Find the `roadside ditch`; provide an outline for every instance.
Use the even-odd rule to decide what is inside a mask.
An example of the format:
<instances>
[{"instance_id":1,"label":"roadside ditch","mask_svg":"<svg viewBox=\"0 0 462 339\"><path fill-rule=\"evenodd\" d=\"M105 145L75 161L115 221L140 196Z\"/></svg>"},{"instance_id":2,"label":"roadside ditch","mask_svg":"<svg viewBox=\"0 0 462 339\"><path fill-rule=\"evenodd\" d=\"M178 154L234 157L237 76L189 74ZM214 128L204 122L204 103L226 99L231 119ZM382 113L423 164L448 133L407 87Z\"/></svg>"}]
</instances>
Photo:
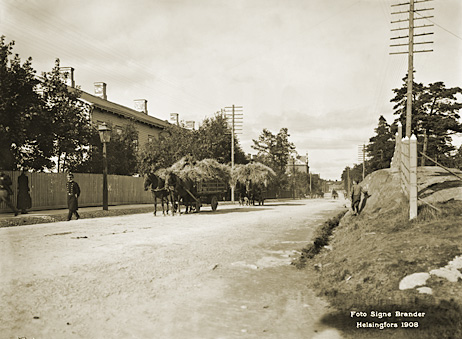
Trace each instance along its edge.
<instances>
[{"instance_id":1,"label":"roadside ditch","mask_svg":"<svg viewBox=\"0 0 462 339\"><path fill-rule=\"evenodd\" d=\"M365 210L358 216L352 216L350 212L332 219L320 226L313 237L314 241L301 251L301 256L291 263L307 273L309 287L326 300L337 310L322 318L322 323L340 330L345 338L462 338L462 279L450 281L441 275L431 274L424 283L427 290L418 290L419 283L411 288L400 289L400 283L407 276L420 272L434 272L445 267L462 253L462 202L453 200L436 204L439 212L428 206L421 206L418 219L409 222L407 213L408 207L396 181L390 172L381 170L373 173L364 182L370 195Z\"/></svg>"}]
</instances>

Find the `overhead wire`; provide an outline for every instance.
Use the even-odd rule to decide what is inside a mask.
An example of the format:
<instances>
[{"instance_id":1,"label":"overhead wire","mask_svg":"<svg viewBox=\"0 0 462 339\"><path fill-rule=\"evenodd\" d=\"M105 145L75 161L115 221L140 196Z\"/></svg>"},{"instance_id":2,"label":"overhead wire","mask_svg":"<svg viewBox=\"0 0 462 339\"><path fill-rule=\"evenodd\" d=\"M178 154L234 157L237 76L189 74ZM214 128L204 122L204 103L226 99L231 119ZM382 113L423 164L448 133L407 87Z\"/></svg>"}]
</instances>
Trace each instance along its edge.
<instances>
[{"instance_id":1,"label":"overhead wire","mask_svg":"<svg viewBox=\"0 0 462 339\"><path fill-rule=\"evenodd\" d=\"M94 53L102 59L117 60L124 62L130 59L127 55L119 50L115 50L105 45L104 49L99 41L95 41L94 37L88 36L77 30L69 23L64 21L58 17L52 16L43 10L37 5L33 11L22 11L27 15L31 16L42 23L46 27L55 32L60 36L64 38L70 38L84 53ZM153 76L156 80L160 80L164 86L166 84L169 86L178 89L179 87L170 82L160 78L158 75L152 73L148 67L132 60L132 64L136 66L144 72ZM137 87L145 89L146 87L119 73L115 73L105 72L108 78L120 81L121 80ZM172 95L167 91L161 92L153 88L149 88L153 91L168 97L176 102L183 101L187 104L191 102L182 97L177 97ZM67 52L59 49L60 53L80 60L87 61L84 57L72 52ZM36 38L46 44L47 40L41 35ZM197 101L198 99L190 94L190 99ZM29 33L35 31L31 26ZM57 48L51 48L51 50L58 51ZM66 26L66 31L61 28ZM26 20L26 27L28 22Z\"/></svg>"}]
</instances>

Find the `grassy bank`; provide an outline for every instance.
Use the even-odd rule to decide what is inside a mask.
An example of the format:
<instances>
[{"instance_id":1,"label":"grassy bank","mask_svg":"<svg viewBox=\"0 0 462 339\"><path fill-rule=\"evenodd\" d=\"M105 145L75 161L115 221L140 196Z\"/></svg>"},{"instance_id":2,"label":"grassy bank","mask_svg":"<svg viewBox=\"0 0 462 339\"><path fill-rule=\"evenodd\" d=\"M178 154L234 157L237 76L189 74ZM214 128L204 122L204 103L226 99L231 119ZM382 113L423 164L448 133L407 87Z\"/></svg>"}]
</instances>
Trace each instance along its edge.
<instances>
[{"instance_id":1,"label":"grassy bank","mask_svg":"<svg viewBox=\"0 0 462 339\"><path fill-rule=\"evenodd\" d=\"M313 256L314 243L302 250L302 256L293 263L306 270L311 279L310 285L337 310L323 319L323 323L340 329L347 338L462 338L462 281L450 282L446 279L433 276L427 281L426 286L432 289L433 295L419 293L416 289L399 290L399 282L407 275L418 272L427 272L444 266L456 256L462 254L462 202L452 202L436 205L441 211L437 212L429 207L422 208L417 219L410 222L407 216L407 206L395 207L379 214L367 213L357 217L346 215L336 227L323 225L318 232L325 234L322 229L330 228L333 234L329 239L327 248L323 245L319 254ZM396 311L425 313L425 316L409 317L397 316ZM372 328L362 326L378 326Z\"/></svg>"}]
</instances>

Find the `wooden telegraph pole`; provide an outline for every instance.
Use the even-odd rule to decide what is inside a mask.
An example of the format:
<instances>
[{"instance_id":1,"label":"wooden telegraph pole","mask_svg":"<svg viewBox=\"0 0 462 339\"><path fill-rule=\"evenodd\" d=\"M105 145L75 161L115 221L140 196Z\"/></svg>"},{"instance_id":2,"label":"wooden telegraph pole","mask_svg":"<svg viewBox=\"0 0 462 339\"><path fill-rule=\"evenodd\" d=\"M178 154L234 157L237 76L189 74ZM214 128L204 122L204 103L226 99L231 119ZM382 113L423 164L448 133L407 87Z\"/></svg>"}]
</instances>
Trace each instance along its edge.
<instances>
[{"instance_id":1,"label":"wooden telegraph pole","mask_svg":"<svg viewBox=\"0 0 462 339\"><path fill-rule=\"evenodd\" d=\"M233 105L230 107L225 107L225 116L227 120L228 124L231 128L231 168L233 171L235 158L234 142L236 134L242 134L243 114L243 106L237 106ZM234 187L231 187L231 201L233 202L235 201L234 196Z\"/></svg>"},{"instance_id":2,"label":"wooden telegraph pole","mask_svg":"<svg viewBox=\"0 0 462 339\"><path fill-rule=\"evenodd\" d=\"M414 70L413 65L414 53L429 52L434 51L429 49L414 50L414 45L421 45L432 44L434 41L414 41L414 38L418 38L424 36L434 34L433 32L427 32L415 34L415 30L435 26L432 24L414 25L415 20L419 20L433 18L433 16L420 16L416 18L414 17L415 13L432 10L435 8L416 8L416 4L425 3L434 0L410 0L409 2L392 5L392 7L397 7L404 8L404 6L409 6L407 10L399 10L390 14L395 15L406 15L409 17L400 19L390 22L393 24L400 24L407 21L409 26L392 29L392 31L398 31L407 30L409 35L392 37L391 40L397 40L408 39L407 43L403 43L391 44L390 47L398 47L407 46L408 50L404 51L393 52L389 54L408 54L407 95L406 118L406 137L410 138L411 134L412 112L412 101L413 79L413 74Z\"/></svg>"},{"instance_id":3,"label":"wooden telegraph pole","mask_svg":"<svg viewBox=\"0 0 462 339\"><path fill-rule=\"evenodd\" d=\"M359 146L358 147L358 161L361 162L362 162L362 179L364 182L365 176L365 163L366 159L365 154L366 149L364 144Z\"/></svg>"},{"instance_id":4,"label":"wooden telegraph pole","mask_svg":"<svg viewBox=\"0 0 462 339\"><path fill-rule=\"evenodd\" d=\"M308 152L306 154L306 168L307 174L309 177L309 185L310 199L311 197L312 189L311 178L311 174L309 165Z\"/></svg>"},{"instance_id":5,"label":"wooden telegraph pole","mask_svg":"<svg viewBox=\"0 0 462 339\"><path fill-rule=\"evenodd\" d=\"M409 194L409 218L412 219L417 216L417 154L416 137L412 135L413 76L414 69L413 64L414 53L429 52L434 50L426 49L414 50L414 46L421 45L432 44L434 41L414 41L414 37L418 39L425 36L435 34L432 32L415 33L416 30L435 26L431 24L414 25L415 20L420 20L433 18L433 16L423 16L418 13L432 10L435 8L416 8L419 4L428 2L433 0L410 0L409 2L392 5L392 7L407 8L404 6L409 6L407 10L399 10L390 14L395 15L406 15L408 18L403 18L390 22L393 24L399 24L403 22L407 22L409 26L392 29L392 31L396 31L407 30L409 35L392 37L391 40L396 40L407 39L407 43L392 44L390 47L396 47L407 46L407 51L394 52L389 54L408 54L407 96L406 109L406 138L409 145L409 158L408 162L409 178L408 186ZM419 17L414 17L416 13Z\"/></svg>"}]
</instances>

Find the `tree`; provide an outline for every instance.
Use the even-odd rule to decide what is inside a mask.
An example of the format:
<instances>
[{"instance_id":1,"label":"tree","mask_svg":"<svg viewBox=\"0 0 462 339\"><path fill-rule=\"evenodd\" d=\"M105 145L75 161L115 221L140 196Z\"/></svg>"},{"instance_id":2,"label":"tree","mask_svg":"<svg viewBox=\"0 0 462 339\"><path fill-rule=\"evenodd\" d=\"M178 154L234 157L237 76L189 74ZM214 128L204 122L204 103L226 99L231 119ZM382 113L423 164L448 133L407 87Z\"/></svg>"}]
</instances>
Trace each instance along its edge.
<instances>
[{"instance_id":1,"label":"tree","mask_svg":"<svg viewBox=\"0 0 462 339\"><path fill-rule=\"evenodd\" d=\"M263 130L258 140L253 140L254 145L250 146L254 149L258 151L257 158L263 163L269 166L278 174L283 174L286 170L290 155L295 153L295 145L288 140L289 136L287 128L282 128L277 135L275 135L265 128Z\"/></svg>"},{"instance_id":2,"label":"tree","mask_svg":"<svg viewBox=\"0 0 462 339\"><path fill-rule=\"evenodd\" d=\"M253 140L254 145L250 146L254 149L258 151L255 161L261 162L273 169L276 173L276 177L274 181L274 184L277 189L290 189L293 181L289 181L288 174L286 171L289 160L291 154L295 155L295 145L289 141L288 128L281 128L278 134L276 135L264 128L258 140Z\"/></svg>"},{"instance_id":3,"label":"tree","mask_svg":"<svg viewBox=\"0 0 462 339\"><path fill-rule=\"evenodd\" d=\"M458 113L462 105L457 100L457 94L462 94L462 90L460 87L446 88L443 82L436 82L428 85L418 84L413 84L413 103L411 128L418 140L418 150L424 154L426 154L435 159L445 160L450 158L450 153L454 150L451 135L462 131L462 124L457 121L460 117ZM400 116L396 120L401 122L405 126L406 120L407 86L405 77L403 87L398 89L394 89L395 97L390 101L396 103L394 107L395 111L394 114ZM420 164L425 165L425 158L423 157Z\"/></svg>"},{"instance_id":4,"label":"tree","mask_svg":"<svg viewBox=\"0 0 462 339\"><path fill-rule=\"evenodd\" d=\"M32 67L32 57L22 64L18 54L11 59L14 42L6 43L3 35L0 40L0 168L10 170L21 168L29 168L39 170L52 166L50 159L52 152L52 148L48 136L38 127L43 124L48 128L52 125L50 120L46 121L47 117L43 115L41 97L35 90L39 82L35 76L36 71Z\"/></svg>"},{"instance_id":5,"label":"tree","mask_svg":"<svg viewBox=\"0 0 462 339\"><path fill-rule=\"evenodd\" d=\"M221 163L227 163L231 162L231 132L227 125L226 121L221 115L217 115L212 118L205 119L197 131L186 129L180 126L172 125L166 128L160 135L158 139L146 144L141 151L138 159L139 169L142 174L162 168L167 168L187 154L191 154L197 161L208 158L214 159ZM239 144L238 139L235 138L235 163L246 163L246 157Z\"/></svg>"},{"instance_id":6,"label":"tree","mask_svg":"<svg viewBox=\"0 0 462 339\"><path fill-rule=\"evenodd\" d=\"M108 174L125 175L132 175L136 173L138 169L137 148L138 132L133 124L128 124L119 134L110 123L108 128L111 128L111 140L107 145ZM93 126L91 131L90 142L90 146L87 155L83 161L72 166L71 170L78 172L95 173L102 173L103 169L103 163L102 152L103 146L100 139L97 127Z\"/></svg>"},{"instance_id":7,"label":"tree","mask_svg":"<svg viewBox=\"0 0 462 339\"><path fill-rule=\"evenodd\" d=\"M90 106L79 99L80 95L80 89L70 89L62 80L62 75L60 71L60 61L56 58L55 65L51 72L43 73L42 90L42 94L47 118L42 121L39 127L42 131L46 130L53 143L53 152L58 160L58 172L73 168L84 159L90 142L91 134ZM53 128L50 131L49 126L43 125L51 119Z\"/></svg>"},{"instance_id":8,"label":"tree","mask_svg":"<svg viewBox=\"0 0 462 339\"><path fill-rule=\"evenodd\" d=\"M392 128L387 122L383 116L380 116L378 126L375 130L376 135L370 138L369 141L370 142L366 147L366 151L369 158L367 165L367 171L370 173L377 170L390 167L390 164L393 156L395 143L394 138L394 131L397 127Z\"/></svg>"},{"instance_id":9,"label":"tree","mask_svg":"<svg viewBox=\"0 0 462 339\"><path fill-rule=\"evenodd\" d=\"M351 168L347 166L344 170L343 170L341 178L343 182L345 191L348 191L348 183L350 183L350 188L354 180L355 181L360 182L362 181L362 177L363 165L361 164L356 164ZM366 162L366 168L370 167L368 166L367 165L367 160ZM369 174L367 173L367 171L365 175ZM349 175L349 180L348 178Z\"/></svg>"},{"instance_id":10,"label":"tree","mask_svg":"<svg viewBox=\"0 0 462 339\"><path fill-rule=\"evenodd\" d=\"M197 139L195 143L195 148L193 153L198 161L207 158L217 159L216 160L221 163L231 163L231 130L228 126L226 119L221 115L217 114L212 118L206 118L202 123L196 134L197 135ZM234 137L234 160L236 164L248 162L247 161L245 154L240 146L238 139Z\"/></svg>"},{"instance_id":11,"label":"tree","mask_svg":"<svg viewBox=\"0 0 462 339\"><path fill-rule=\"evenodd\" d=\"M139 154L138 159L138 166L140 173L146 173L155 171L162 168L167 168L187 154L193 154L196 132L175 125L171 125L163 130L158 139L145 144Z\"/></svg>"},{"instance_id":12,"label":"tree","mask_svg":"<svg viewBox=\"0 0 462 339\"><path fill-rule=\"evenodd\" d=\"M454 162L452 167L460 169L462 169L462 146L460 146L457 151L453 158L453 162Z\"/></svg>"}]
</instances>

